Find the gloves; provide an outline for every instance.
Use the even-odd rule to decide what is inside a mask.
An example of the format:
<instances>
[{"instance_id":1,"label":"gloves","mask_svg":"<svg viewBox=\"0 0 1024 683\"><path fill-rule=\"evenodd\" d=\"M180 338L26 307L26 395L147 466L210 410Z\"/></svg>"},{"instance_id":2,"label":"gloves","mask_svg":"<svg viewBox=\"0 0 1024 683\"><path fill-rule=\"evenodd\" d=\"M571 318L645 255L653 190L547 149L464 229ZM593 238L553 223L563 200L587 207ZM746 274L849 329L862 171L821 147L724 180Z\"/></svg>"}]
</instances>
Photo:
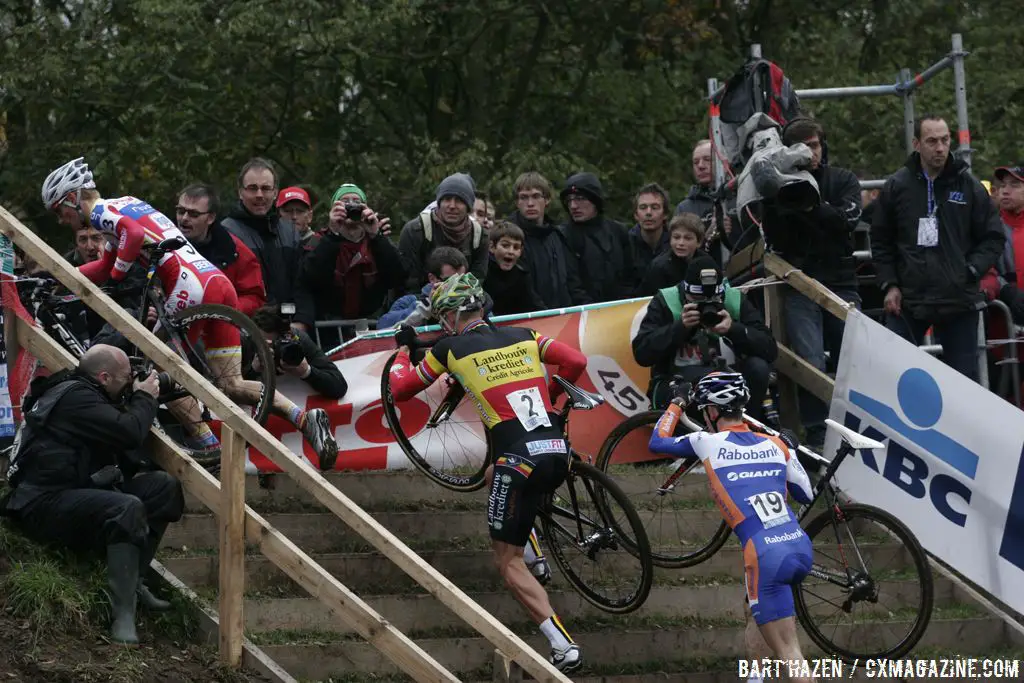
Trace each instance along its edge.
<instances>
[{"instance_id":1,"label":"gloves","mask_svg":"<svg viewBox=\"0 0 1024 683\"><path fill-rule=\"evenodd\" d=\"M791 451L795 452L800 445L799 439L794 431L783 427L778 433L779 438Z\"/></svg>"},{"instance_id":2,"label":"gloves","mask_svg":"<svg viewBox=\"0 0 1024 683\"><path fill-rule=\"evenodd\" d=\"M93 488L102 489L111 489L115 486L123 482L123 475L119 468L115 465L108 465L90 475L90 481Z\"/></svg>"},{"instance_id":3,"label":"gloves","mask_svg":"<svg viewBox=\"0 0 1024 683\"><path fill-rule=\"evenodd\" d=\"M395 335L396 346L406 346L411 350L416 347L418 339L414 328L407 324L402 324L399 328Z\"/></svg>"},{"instance_id":4,"label":"gloves","mask_svg":"<svg viewBox=\"0 0 1024 683\"><path fill-rule=\"evenodd\" d=\"M692 383L685 381L680 378L676 378L670 382L669 387L672 397L672 401L684 408L692 399Z\"/></svg>"}]
</instances>

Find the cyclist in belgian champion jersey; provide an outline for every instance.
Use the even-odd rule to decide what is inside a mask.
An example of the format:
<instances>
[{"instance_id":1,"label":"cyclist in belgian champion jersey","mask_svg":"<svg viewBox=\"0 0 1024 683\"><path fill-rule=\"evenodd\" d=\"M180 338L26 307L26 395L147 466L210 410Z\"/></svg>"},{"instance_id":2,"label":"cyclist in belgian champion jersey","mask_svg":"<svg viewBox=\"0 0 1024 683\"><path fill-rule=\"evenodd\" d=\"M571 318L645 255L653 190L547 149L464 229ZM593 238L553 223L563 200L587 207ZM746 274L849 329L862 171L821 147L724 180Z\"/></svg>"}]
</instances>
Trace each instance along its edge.
<instances>
[{"instance_id":1,"label":"cyclist in belgian champion jersey","mask_svg":"<svg viewBox=\"0 0 1024 683\"><path fill-rule=\"evenodd\" d=\"M524 327L495 327L483 319L484 291L474 275L466 274L449 277L431 293L432 313L451 336L440 338L417 366L410 361L408 346L402 346L391 368L390 385L396 401L408 400L448 372L464 387L490 433L495 462L488 470L491 486L488 507L488 522L496 564L507 586L527 610L551 644L551 663L566 674L582 666L582 654L553 611L545 590L524 562L524 547L528 542L537 512L544 496L555 490L567 476L570 456L553 405L562 388L547 379L544 363L557 364L557 375L574 382L586 368L586 357L577 350Z\"/></svg>"},{"instance_id":2,"label":"cyclist in belgian champion jersey","mask_svg":"<svg viewBox=\"0 0 1024 683\"><path fill-rule=\"evenodd\" d=\"M747 600L756 629L748 619L746 637L748 656L757 660L766 656L765 643L777 658L797 662L804 661L797 635L792 587L806 578L812 563L812 544L786 502L786 488L799 503L809 504L813 497L812 486L806 473L788 444L778 437L752 432L743 420L743 409L749 399L749 392L742 374L729 372L712 372L698 382L692 397L702 414L708 430L674 438L674 431L689 397L675 397L658 423L650 441L650 451L690 459L699 458L705 468L713 497L723 517L736 534L743 550ZM793 676L791 680L806 683L815 678Z\"/></svg>"},{"instance_id":3,"label":"cyclist in belgian champion jersey","mask_svg":"<svg viewBox=\"0 0 1024 683\"><path fill-rule=\"evenodd\" d=\"M134 197L104 199L99 195L89 167L80 156L49 173L42 187L42 200L47 209L56 213L61 223L78 230L87 225L116 238L116 247L107 241L100 259L78 268L86 277L96 284L123 279L134 261L149 262L142 247L175 237L185 238L174 223L147 203ZM157 267L156 274L163 286L166 297L166 311L170 314L201 303L221 304L237 308L237 296L233 286L220 270L188 245L165 255ZM209 368L221 379L222 389L233 401L249 406L258 401L262 388L259 383L243 380L241 369L241 342L237 327L210 320L200 331ZM278 391L273 398L274 411L294 424L315 449L321 470L332 469L337 457L337 446L326 411L322 409L303 410ZM194 401L183 399L169 407L190 431L191 446L211 451L219 450L219 443L209 426L197 418L182 420L183 413L197 412Z\"/></svg>"}]
</instances>

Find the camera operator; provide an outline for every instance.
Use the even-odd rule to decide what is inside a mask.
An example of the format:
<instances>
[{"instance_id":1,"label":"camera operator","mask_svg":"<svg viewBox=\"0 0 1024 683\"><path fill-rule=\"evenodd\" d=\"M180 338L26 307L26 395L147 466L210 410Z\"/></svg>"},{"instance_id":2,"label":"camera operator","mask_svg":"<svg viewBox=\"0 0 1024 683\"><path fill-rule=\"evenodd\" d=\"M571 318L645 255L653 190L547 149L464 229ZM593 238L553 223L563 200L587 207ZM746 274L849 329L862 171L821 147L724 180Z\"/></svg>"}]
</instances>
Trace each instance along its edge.
<instances>
[{"instance_id":1,"label":"camera operator","mask_svg":"<svg viewBox=\"0 0 1024 683\"><path fill-rule=\"evenodd\" d=\"M272 349L278 373L292 375L306 382L317 394L334 399L341 399L347 391L347 382L338 368L304 331L292 329L288 316L280 314L276 306L270 305L257 310L251 317L255 324L264 332L267 343ZM252 364L252 370L259 370L258 359L254 358Z\"/></svg>"},{"instance_id":2,"label":"camera operator","mask_svg":"<svg viewBox=\"0 0 1024 683\"><path fill-rule=\"evenodd\" d=\"M352 184L343 184L333 193L329 224L315 250L309 254L304 266L304 282L314 294L317 320L375 318L388 302L390 292L403 286L405 274L399 252L389 238L390 220L379 216L366 203L366 196L362 189ZM321 335L322 343L329 348L332 344Z\"/></svg>"},{"instance_id":3,"label":"camera operator","mask_svg":"<svg viewBox=\"0 0 1024 683\"><path fill-rule=\"evenodd\" d=\"M15 445L8 477L12 490L0 504L1 513L11 517L25 534L41 543L78 550L105 550L113 621L110 632L113 642L138 644L135 619L137 601L149 609L166 610L170 604L154 597L142 583L142 573L149 567L167 525L180 519L185 503L180 483L164 471L140 472L143 445L157 412L158 378L155 372L135 377L126 353L110 345L95 345L82 356L77 369L34 380L23 406L25 419Z\"/></svg>"},{"instance_id":4,"label":"camera operator","mask_svg":"<svg viewBox=\"0 0 1024 683\"><path fill-rule=\"evenodd\" d=\"M721 272L710 256L698 253L688 266L685 278L679 285L659 290L652 299L632 344L635 359L639 365L653 368L648 393L654 408L664 409L672 398L669 383L676 376L693 383L716 368L716 359L723 358L745 377L751 393L750 414L760 419L762 402L768 387L772 364L777 356L776 343L755 306L739 291L723 284Z\"/></svg>"}]
</instances>

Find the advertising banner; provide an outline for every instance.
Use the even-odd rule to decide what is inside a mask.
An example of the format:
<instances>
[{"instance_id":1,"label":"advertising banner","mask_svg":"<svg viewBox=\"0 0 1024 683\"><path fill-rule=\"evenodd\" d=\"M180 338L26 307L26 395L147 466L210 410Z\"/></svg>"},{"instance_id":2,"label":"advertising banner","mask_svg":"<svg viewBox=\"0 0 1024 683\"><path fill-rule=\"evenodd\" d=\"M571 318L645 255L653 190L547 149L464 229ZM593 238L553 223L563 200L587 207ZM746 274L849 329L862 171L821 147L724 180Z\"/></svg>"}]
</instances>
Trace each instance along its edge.
<instances>
[{"instance_id":1,"label":"advertising banner","mask_svg":"<svg viewBox=\"0 0 1024 683\"><path fill-rule=\"evenodd\" d=\"M859 452L845 460L837 474L837 484L854 499L887 510L908 526L927 550L1019 612L1024 612L1024 415L1023 412L855 310L847 319L830 418L886 445L885 450ZM838 447L838 436L830 432L825 451L830 458Z\"/></svg>"}]
</instances>

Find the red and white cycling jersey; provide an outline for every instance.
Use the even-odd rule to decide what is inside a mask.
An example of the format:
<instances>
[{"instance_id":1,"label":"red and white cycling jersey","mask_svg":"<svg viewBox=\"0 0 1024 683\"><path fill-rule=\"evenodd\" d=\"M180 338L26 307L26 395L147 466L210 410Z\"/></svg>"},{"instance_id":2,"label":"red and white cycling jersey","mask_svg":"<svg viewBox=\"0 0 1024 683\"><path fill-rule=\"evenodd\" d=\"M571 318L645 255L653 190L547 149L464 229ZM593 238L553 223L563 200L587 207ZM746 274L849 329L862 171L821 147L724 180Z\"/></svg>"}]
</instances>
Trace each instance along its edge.
<instances>
[{"instance_id":1,"label":"red and white cycling jersey","mask_svg":"<svg viewBox=\"0 0 1024 683\"><path fill-rule=\"evenodd\" d=\"M184 236L172 221L143 200L128 196L115 199L100 200L95 204L89 218L93 227L102 232L115 234L118 247L107 244L99 260L79 267L80 271L94 283L100 284L111 278L116 281L124 278L135 260L148 266L148 257L142 250L143 245L154 244L166 239ZM210 297L214 290L222 290L221 279L230 287L230 282L216 266L204 258L192 245L188 244L178 250L165 254L158 263L155 274L161 280L167 300L165 310L171 313L202 303L227 303L222 296ZM215 281L217 286L209 287Z\"/></svg>"}]
</instances>

